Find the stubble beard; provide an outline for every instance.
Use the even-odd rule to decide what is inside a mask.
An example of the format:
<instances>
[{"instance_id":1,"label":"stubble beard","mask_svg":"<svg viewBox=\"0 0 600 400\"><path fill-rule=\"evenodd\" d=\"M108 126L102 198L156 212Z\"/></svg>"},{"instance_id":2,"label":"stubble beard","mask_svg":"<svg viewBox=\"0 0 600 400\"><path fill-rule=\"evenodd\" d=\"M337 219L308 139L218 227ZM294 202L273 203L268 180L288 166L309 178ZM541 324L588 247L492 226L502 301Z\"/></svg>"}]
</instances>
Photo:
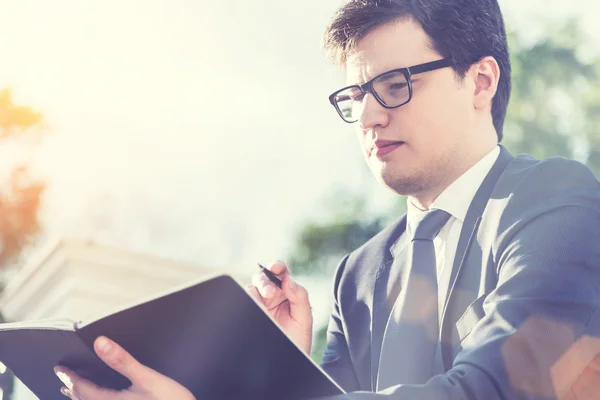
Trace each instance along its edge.
<instances>
[{"instance_id":1,"label":"stubble beard","mask_svg":"<svg viewBox=\"0 0 600 400\"><path fill-rule=\"evenodd\" d=\"M406 196L419 198L435 196L439 195L438 189L442 183L440 177L444 176L444 172L440 165L433 171L414 170L408 171L399 170L391 165L385 163L380 165L378 170L371 170L375 175L377 180L390 190L395 193L401 196Z\"/></svg>"}]
</instances>

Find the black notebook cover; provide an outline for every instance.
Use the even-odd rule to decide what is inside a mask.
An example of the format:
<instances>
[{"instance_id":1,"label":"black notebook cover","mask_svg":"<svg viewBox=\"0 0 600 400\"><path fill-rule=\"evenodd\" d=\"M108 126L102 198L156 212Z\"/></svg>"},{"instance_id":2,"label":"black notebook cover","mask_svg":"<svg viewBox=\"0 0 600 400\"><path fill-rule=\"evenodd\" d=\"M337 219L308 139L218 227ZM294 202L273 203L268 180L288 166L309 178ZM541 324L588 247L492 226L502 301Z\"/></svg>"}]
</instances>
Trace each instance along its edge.
<instances>
[{"instance_id":1,"label":"black notebook cover","mask_svg":"<svg viewBox=\"0 0 600 400\"><path fill-rule=\"evenodd\" d=\"M0 360L34 393L42 400L65 399L59 390L62 385L53 372L53 367L58 364L68 366L83 376L102 386L120 389L128 387L129 381L103 364L93 351L93 343L96 337L104 335L114 340L126 349L140 362L177 381L186 387L199 399L298 400L343 393L341 389L293 343L232 277L222 275L128 308L69 331L50 328L32 328L29 322L27 328L4 330L0 323Z\"/></svg>"}]
</instances>

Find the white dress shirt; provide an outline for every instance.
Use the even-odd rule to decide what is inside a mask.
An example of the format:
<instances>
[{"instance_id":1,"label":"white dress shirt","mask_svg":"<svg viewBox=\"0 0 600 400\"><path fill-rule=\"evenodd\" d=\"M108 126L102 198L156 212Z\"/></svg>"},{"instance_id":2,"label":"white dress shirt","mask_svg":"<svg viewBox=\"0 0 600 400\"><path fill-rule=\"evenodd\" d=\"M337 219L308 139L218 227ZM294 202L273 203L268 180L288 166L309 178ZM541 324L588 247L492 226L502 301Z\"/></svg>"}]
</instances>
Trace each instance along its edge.
<instances>
[{"instance_id":1,"label":"white dress shirt","mask_svg":"<svg viewBox=\"0 0 600 400\"><path fill-rule=\"evenodd\" d=\"M443 268L452 268L462 227L469 207L478 189L499 156L500 148L497 146L457 179L440 194L431 205L429 209L440 209L448 212L451 216L447 223L442 228L434 240L438 281ZM425 216L426 212L416 207L408 198L407 203L407 233L411 235L419 222ZM439 299L441 307L445 299Z\"/></svg>"}]
</instances>

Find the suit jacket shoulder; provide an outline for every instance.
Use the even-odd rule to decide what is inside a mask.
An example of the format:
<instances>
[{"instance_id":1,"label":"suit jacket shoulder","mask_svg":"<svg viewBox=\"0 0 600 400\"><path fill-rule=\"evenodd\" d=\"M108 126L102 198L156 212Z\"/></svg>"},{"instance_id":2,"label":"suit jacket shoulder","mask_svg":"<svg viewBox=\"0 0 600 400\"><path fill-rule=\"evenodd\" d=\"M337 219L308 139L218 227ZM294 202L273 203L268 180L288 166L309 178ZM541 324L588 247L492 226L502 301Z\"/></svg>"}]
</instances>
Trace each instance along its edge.
<instances>
[{"instance_id":1,"label":"suit jacket shoulder","mask_svg":"<svg viewBox=\"0 0 600 400\"><path fill-rule=\"evenodd\" d=\"M526 154L522 154L512 160L499 180L491 198L497 198L501 194L511 193L520 199L529 198L529 203L537 203L552 200L557 196L568 196L577 195L582 189L589 190L600 190L600 183L592 170L580 162L560 157L554 157L543 160L537 160Z\"/></svg>"},{"instance_id":2,"label":"suit jacket shoulder","mask_svg":"<svg viewBox=\"0 0 600 400\"><path fill-rule=\"evenodd\" d=\"M494 189L484 217L494 222L485 224L485 230L496 238L492 247L494 253L501 252L503 245L509 243L511 237L524 226L541 215L565 207L574 207L585 208L594 213L600 212L600 182L591 169L579 162L560 157L554 157L543 160L537 160L526 154L514 158L509 164ZM493 226L497 229L489 229Z\"/></svg>"}]
</instances>

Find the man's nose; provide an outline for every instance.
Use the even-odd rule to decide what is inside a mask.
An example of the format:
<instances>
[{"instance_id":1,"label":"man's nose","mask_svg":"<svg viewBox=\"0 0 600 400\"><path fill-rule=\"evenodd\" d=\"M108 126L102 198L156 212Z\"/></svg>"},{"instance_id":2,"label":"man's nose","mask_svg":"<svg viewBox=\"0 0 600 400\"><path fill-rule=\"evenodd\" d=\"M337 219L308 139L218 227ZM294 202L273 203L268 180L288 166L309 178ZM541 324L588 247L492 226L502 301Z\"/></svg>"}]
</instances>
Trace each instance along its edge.
<instances>
[{"instance_id":1,"label":"man's nose","mask_svg":"<svg viewBox=\"0 0 600 400\"><path fill-rule=\"evenodd\" d=\"M362 130L366 130L371 129L377 126L381 126L385 127L389 122L389 110L383 107L371 93L367 93L364 97L359 111L358 122L359 125Z\"/></svg>"}]
</instances>

